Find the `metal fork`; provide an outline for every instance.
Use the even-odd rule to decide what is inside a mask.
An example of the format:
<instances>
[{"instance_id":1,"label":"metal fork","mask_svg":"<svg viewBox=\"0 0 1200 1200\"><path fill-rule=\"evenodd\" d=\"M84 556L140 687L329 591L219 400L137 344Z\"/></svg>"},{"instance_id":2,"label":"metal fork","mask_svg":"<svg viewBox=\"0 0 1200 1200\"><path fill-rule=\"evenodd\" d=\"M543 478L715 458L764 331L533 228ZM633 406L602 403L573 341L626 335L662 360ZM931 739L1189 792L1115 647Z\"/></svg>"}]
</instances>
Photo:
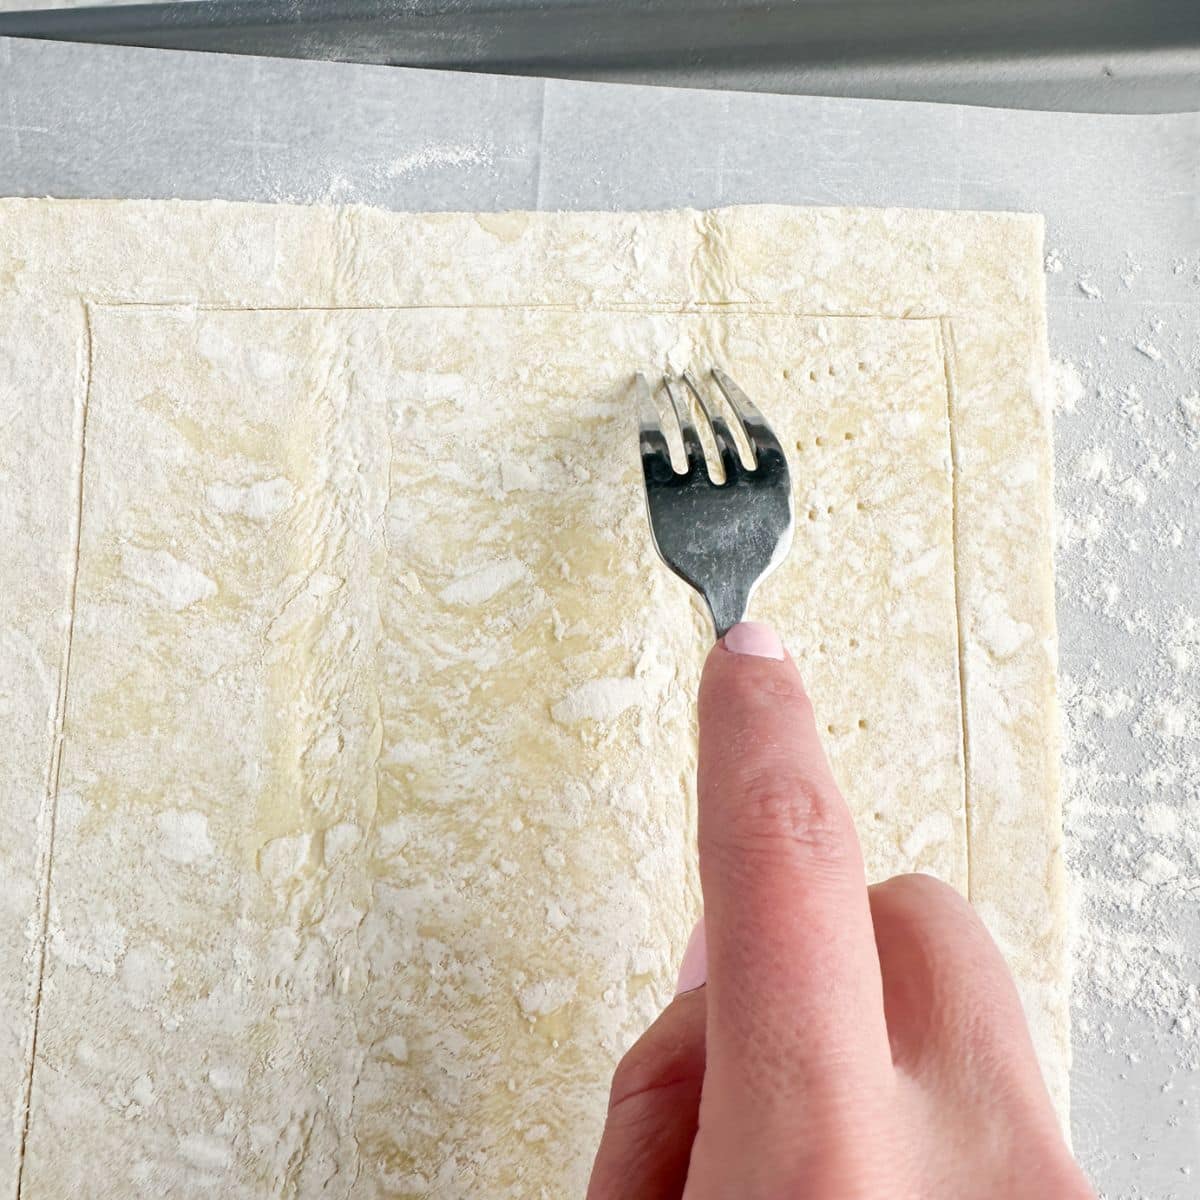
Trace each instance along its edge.
<instances>
[{"instance_id":1,"label":"metal fork","mask_svg":"<svg viewBox=\"0 0 1200 1200\"><path fill-rule=\"evenodd\" d=\"M690 371L682 374L682 384L695 398L711 430L725 478L718 484L708 470L702 444L679 381L667 375L663 380L681 435L686 457L686 470L679 474L673 466L669 447L646 376L638 372L634 383L639 412L639 441L650 525L655 548L667 566L699 592L708 606L718 639L745 617L756 586L786 557L793 534L793 504L788 466L783 448L759 410L725 372L714 366L710 372L744 433L755 459L749 467L742 460L732 431L716 407L706 400Z\"/></svg>"}]
</instances>

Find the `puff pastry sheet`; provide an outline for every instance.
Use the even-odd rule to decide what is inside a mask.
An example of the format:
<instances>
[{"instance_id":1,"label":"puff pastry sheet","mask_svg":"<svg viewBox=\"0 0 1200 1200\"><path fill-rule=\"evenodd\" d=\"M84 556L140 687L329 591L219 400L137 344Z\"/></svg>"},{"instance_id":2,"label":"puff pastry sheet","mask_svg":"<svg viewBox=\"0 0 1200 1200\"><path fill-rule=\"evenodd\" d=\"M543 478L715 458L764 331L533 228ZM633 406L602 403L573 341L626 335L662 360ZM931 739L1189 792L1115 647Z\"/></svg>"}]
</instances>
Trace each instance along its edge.
<instances>
[{"instance_id":1,"label":"puff pastry sheet","mask_svg":"<svg viewBox=\"0 0 1200 1200\"><path fill-rule=\"evenodd\" d=\"M1040 219L1002 214L764 208L636 214L424 215L212 203L0 201L0 851L3 1161L27 1196L419 1197L581 1196L614 1061L665 1002L699 900L694 860L694 695L709 631L691 594L653 558L645 522L628 387L634 371L722 363L769 415L790 451L799 521L793 554L760 591L755 613L778 624L806 676L874 878L913 868L934 872L971 897L1016 972L1050 1087L1065 1114L1068 1042L1057 770L1049 439Z\"/></svg>"}]
</instances>

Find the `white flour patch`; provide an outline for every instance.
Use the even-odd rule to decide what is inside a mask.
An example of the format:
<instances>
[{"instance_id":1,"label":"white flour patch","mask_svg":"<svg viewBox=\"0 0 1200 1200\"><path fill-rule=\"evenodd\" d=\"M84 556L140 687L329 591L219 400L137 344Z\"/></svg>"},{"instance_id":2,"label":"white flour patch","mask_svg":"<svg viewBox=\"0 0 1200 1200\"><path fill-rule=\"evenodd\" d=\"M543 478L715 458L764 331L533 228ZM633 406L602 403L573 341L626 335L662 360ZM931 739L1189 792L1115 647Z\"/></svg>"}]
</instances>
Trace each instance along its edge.
<instances>
[{"instance_id":1,"label":"white flour patch","mask_svg":"<svg viewBox=\"0 0 1200 1200\"><path fill-rule=\"evenodd\" d=\"M488 143L450 142L424 144L394 157L356 164L352 174L347 174L340 163L327 160L308 163L302 180L298 175L293 186L276 185L270 197L277 202L334 205L366 204L387 206L389 202L395 203L396 192L420 185L423 176L436 172L467 171L490 167L497 161L497 150Z\"/></svg>"},{"instance_id":2,"label":"white flour patch","mask_svg":"<svg viewBox=\"0 0 1200 1200\"><path fill-rule=\"evenodd\" d=\"M127 945L127 931L113 921L99 920L85 928L77 927L70 930L57 928L50 931L49 951L66 966L82 967L93 974L113 977Z\"/></svg>"},{"instance_id":3,"label":"white flour patch","mask_svg":"<svg viewBox=\"0 0 1200 1200\"><path fill-rule=\"evenodd\" d=\"M212 856L214 848L209 836L207 818L203 813L192 811L165 811L157 815L156 822L159 833L159 851L167 859L185 865L189 865L204 861Z\"/></svg>"},{"instance_id":4,"label":"white flour patch","mask_svg":"<svg viewBox=\"0 0 1200 1200\"><path fill-rule=\"evenodd\" d=\"M130 948L121 963L119 977L122 988L129 1002L139 1009L143 1009L162 997L172 982L173 974L169 964L153 948L143 945L137 945Z\"/></svg>"},{"instance_id":5,"label":"white flour patch","mask_svg":"<svg viewBox=\"0 0 1200 1200\"><path fill-rule=\"evenodd\" d=\"M906 859L916 861L930 847L950 840L954 833L954 828L950 816L943 812L934 812L927 815L909 832L902 845L901 849Z\"/></svg>"},{"instance_id":6,"label":"white flour patch","mask_svg":"<svg viewBox=\"0 0 1200 1200\"><path fill-rule=\"evenodd\" d=\"M1013 620L1006 606L1004 597L996 593L991 593L984 597L975 616L974 626L975 632L985 649L996 659L1005 659L1010 657L1033 636L1033 629L1027 624Z\"/></svg>"},{"instance_id":7,"label":"white flour patch","mask_svg":"<svg viewBox=\"0 0 1200 1200\"><path fill-rule=\"evenodd\" d=\"M383 1040L381 1048L386 1056L396 1063L403 1064L408 1061L409 1051L407 1041L403 1035L394 1034Z\"/></svg>"},{"instance_id":8,"label":"white flour patch","mask_svg":"<svg viewBox=\"0 0 1200 1200\"><path fill-rule=\"evenodd\" d=\"M272 479L260 481L244 487L218 483L210 484L206 490L206 500L221 513L238 513L253 520L267 522L290 506L294 493L293 485L285 478L277 477Z\"/></svg>"},{"instance_id":9,"label":"white flour patch","mask_svg":"<svg viewBox=\"0 0 1200 1200\"><path fill-rule=\"evenodd\" d=\"M1190 433L1200 436L1200 393L1194 392L1179 398L1179 407L1180 413Z\"/></svg>"},{"instance_id":10,"label":"white flour patch","mask_svg":"<svg viewBox=\"0 0 1200 1200\"><path fill-rule=\"evenodd\" d=\"M225 1140L212 1135L194 1133L186 1135L180 1139L179 1146L180 1155L183 1160L199 1170L209 1172L218 1172L229 1166L232 1156L232 1149Z\"/></svg>"},{"instance_id":11,"label":"white flour patch","mask_svg":"<svg viewBox=\"0 0 1200 1200\"><path fill-rule=\"evenodd\" d=\"M640 680L632 678L602 678L588 681L570 691L550 709L555 722L566 725L572 725L586 719L603 722L612 721L626 711L639 705L644 698L645 688Z\"/></svg>"},{"instance_id":12,"label":"white flour patch","mask_svg":"<svg viewBox=\"0 0 1200 1200\"><path fill-rule=\"evenodd\" d=\"M530 1020L552 1013L574 998L577 988L576 980L569 978L538 980L517 990L517 1000L523 1014Z\"/></svg>"},{"instance_id":13,"label":"white flour patch","mask_svg":"<svg viewBox=\"0 0 1200 1200\"><path fill-rule=\"evenodd\" d=\"M506 588L528 577L528 568L517 558L508 558L462 575L440 591L440 598L447 603L462 605L480 605L490 600Z\"/></svg>"},{"instance_id":14,"label":"white flour patch","mask_svg":"<svg viewBox=\"0 0 1200 1200\"><path fill-rule=\"evenodd\" d=\"M311 837L307 833L273 839L263 847L259 855L259 869L263 876L272 886L281 887L302 871L308 861L311 845Z\"/></svg>"},{"instance_id":15,"label":"white flour patch","mask_svg":"<svg viewBox=\"0 0 1200 1200\"><path fill-rule=\"evenodd\" d=\"M1084 385L1076 365L1068 360L1056 358L1050 362L1049 382L1055 412L1073 413L1084 394Z\"/></svg>"},{"instance_id":16,"label":"white flour patch","mask_svg":"<svg viewBox=\"0 0 1200 1200\"><path fill-rule=\"evenodd\" d=\"M127 545L121 552L121 566L127 576L157 594L172 611L180 611L216 594L217 586L213 580L188 563L180 560L164 550L149 551Z\"/></svg>"},{"instance_id":17,"label":"white flour patch","mask_svg":"<svg viewBox=\"0 0 1200 1200\"><path fill-rule=\"evenodd\" d=\"M1112 452L1110 447L1106 445L1098 445L1090 448L1083 453L1077 463L1077 475L1084 480L1091 482L1097 482L1108 479L1112 471Z\"/></svg>"},{"instance_id":18,"label":"white flour patch","mask_svg":"<svg viewBox=\"0 0 1200 1200\"><path fill-rule=\"evenodd\" d=\"M388 165L387 174L393 178L426 171L436 168L482 165L490 164L493 160L493 153L485 146L465 144L430 144L393 159Z\"/></svg>"}]
</instances>

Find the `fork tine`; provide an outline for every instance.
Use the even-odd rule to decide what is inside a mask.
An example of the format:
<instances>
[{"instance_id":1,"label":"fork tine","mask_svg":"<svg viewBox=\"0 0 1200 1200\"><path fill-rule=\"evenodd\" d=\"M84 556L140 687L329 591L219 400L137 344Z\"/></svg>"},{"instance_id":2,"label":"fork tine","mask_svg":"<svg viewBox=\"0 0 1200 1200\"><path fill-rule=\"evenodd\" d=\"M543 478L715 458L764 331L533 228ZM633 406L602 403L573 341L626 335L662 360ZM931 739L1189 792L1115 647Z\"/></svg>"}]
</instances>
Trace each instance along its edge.
<instances>
[{"instance_id":1,"label":"fork tine","mask_svg":"<svg viewBox=\"0 0 1200 1200\"><path fill-rule=\"evenodd\" d=\"M711 373L721 391L741 422L756 458L761 447L782 453L782 448L774 433L757 407L727 373L717 366L712 366Z\"/></svg>"},{"instance_id":2,"label":"fork tine","mask_svg":"<svg viewBox=\"0 0 1200 1200\"><path fill-rule=\"evenodd\" d=\"M669 443L662 428L646 377L639 371L635 376L634 389L638 412L639 432L639 446L644 471L648 479L656 476L664 466L673 473Z\"/></svg>"},{"instance_id":3,"label":"fork tine","mask_svg":"<svg viewBox=\"0 0 1200 1200\"><path fill-rule=\"evenodd\" d=\"M726 481L730 480L743 469L736 442L729 426L722 416L706 401L690 371L684 371L683 376L684 383L697 401L712 429L718 452L724 470Z\"/></svg>"},{"instance_id":4,"label":"fork tine","mask_svg":"<svg viewBox=\"0 0 1200 1200\"><path fill-rule=\"evenodd\" d=\"M668 375L664 375L663 380L680 428L688 465L689 471L706 471L704 451L695 425L692 420L686 398L680 393L676 382Z\"/></svg>"}]
</instances>

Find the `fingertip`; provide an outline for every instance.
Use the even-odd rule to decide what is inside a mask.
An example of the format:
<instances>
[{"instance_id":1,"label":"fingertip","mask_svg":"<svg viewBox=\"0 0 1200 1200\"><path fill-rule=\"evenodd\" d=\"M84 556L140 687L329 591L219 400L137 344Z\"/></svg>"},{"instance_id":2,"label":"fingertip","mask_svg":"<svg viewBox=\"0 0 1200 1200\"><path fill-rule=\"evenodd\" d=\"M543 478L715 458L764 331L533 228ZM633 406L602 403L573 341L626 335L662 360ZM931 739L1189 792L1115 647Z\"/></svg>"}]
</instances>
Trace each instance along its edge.
<instances>
[{"instance_id":1,"label":"fingertip","mask_svg":"<svg viewBox=\"0 0 1200 1200\"><path fill-rule=\"evenodd\" d=\"M807 702L808 697L798 670L776 630L768 624L760 622L743 622L734 626L712 646L706 660L701 680L700 701L702 710L718 695L721 703L753 703L760 694L794 696Z\"/></svg>"},{"instance_id":2,"label":"fingertip","mask_svg":"<svg viewBox=\"0 0 1200 1200\"><path fill-rule=\"evenodd\" d=\"M785 654L781 638L771 625L756 621L745 621L737 624L727 631L719 644L728 652L735 655L771 659L778 661L784 660Z\"/></svg>"}]
</instances>

